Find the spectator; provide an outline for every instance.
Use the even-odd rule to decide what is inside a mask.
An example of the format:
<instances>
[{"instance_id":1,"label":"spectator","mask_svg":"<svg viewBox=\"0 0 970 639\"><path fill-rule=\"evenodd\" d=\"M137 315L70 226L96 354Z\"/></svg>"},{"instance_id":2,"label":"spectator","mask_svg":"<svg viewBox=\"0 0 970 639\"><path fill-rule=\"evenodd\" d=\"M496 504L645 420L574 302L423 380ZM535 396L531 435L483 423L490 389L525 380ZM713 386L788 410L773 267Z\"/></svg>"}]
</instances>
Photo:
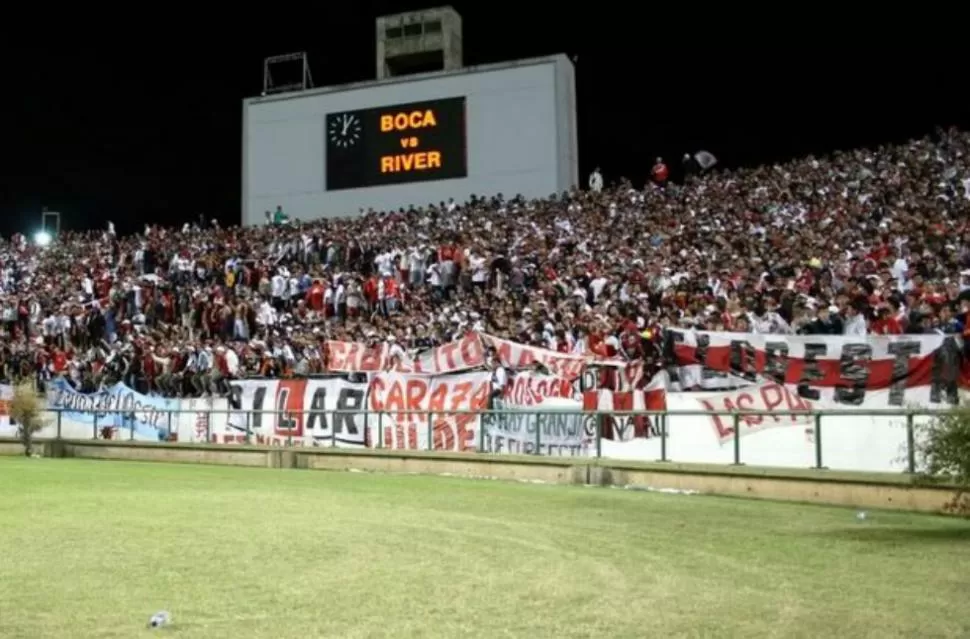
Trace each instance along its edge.
<instances>
[{"instance_id":1,"label":"spectator","mask_svg":"<svg viewBox=\"0 0 970 639\"><path fill-rule=\"evenodd\" d=\"M5 378L62 376L82 391L123 380L144 392L180 395L223 393L229 379L251 375L305 374L324 371L322 340L377 343L391 338L409 356L472 330L556 350L654 359L663 328L692 326L698 329L857 336L931 331L964 334L970 301L970 135L952 130L897 146L855 150L752 169L702 171L677 190L676 198L658 188L634 189L630 182L533 201L496 195L339 219L277 223L269 211L266 226L237 229L198 224L172 229L150 226L131 238L103 232L63 233L47 247L31 246L21 235L0 243L0 360ZM670 181L665 166L653 173L658 184Z\"/></svg>"},{"instance_id":2,"label":"spectator","mask_svg":"<svg viewBox=\"0 0 970 639\"><path fill-rule=\"evenodd\" d=\"M657 186L665 186L669 176L669 170L667 166L663 161L661 157L657 157L654 166L652 167L651 174L652 179Z\"/></svg>"}]
</instances>

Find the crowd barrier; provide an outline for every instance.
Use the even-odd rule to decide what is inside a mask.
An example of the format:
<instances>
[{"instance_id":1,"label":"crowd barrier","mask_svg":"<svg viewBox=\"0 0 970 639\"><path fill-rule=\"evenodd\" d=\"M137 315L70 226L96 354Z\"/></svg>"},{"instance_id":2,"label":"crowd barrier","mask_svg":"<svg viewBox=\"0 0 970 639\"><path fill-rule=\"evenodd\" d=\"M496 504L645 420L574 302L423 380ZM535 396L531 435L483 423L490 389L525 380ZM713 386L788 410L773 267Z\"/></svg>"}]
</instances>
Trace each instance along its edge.
<instances>
[{"instance_id":1,"label":"crowd barrier","mask_svg":"<svg viewBox=\"0 0 970 639\"><path fill-rule=\"evenodd\" d=\"M653 461L884 472L913 471L919 426L956 403L964 391L940 375L947 360L909 361L909 375L903 375L906 353L923 352L923 346L874 341L865 348L897 359L880 359L870 375L847 359L846 369L815 370L819 362L809 359L791 374L737 379L738 387L699 392L678 392L665 371L636 383L635 390L587 389L575 379L519 369L500 394L493 393L490 371L471 371L434 375L391 371L369 374L364 382L340 377L232 380L226 397L175 398L147 395L119 383L92 393L81 393L60 378L48 383L45 402L50 418L39 438L88 439L279 446L369 448ZM17 432L4 411L0 410L0 437L12 437ZM0 409L13 395L13 388L0 385ZM774 359L761 362L774 372Z\"/></svg>"},{"instance_id":2,"label":"crowd barrier","mask_svg":"<svg viewBox=\"0 0 970 639\"><path fill-rule=\"evenodd\" d=\"M197 407L192 410L154 410L150 416L109 409L88 412L83 423L75 410L47 409L47 425L38 435L38 439L141 441L161 441L200 444L431 451L455 450L441 436L441 424L475 423L474 442L458 452L623 460L871 471L916 472L917 425L941 412L932 409L815 411L791 410L708 411L565 411L535 410L452 411L366 411L328 410L296 415L288 411L240 411ZM749 423L775 430L775 440L748 447L743 431ZM718 439L711 455L709 424L713 416L741 436ZM883 423L886 430L877 437L852 438L870 422ZM155 425L153 432L142 427L145 421ZM847 450L846 442L855 439L856 445Z\"/></svg>"}]
</instances>

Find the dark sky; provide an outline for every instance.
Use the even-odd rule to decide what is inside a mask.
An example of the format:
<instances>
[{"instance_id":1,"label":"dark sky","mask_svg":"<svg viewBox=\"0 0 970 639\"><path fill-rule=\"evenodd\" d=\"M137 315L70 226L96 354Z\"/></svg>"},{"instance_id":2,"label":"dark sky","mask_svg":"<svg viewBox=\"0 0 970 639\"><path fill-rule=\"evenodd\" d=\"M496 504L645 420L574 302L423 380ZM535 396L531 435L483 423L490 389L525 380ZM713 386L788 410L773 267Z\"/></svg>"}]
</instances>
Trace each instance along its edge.
<instances>
[{"instance_id":1,"label":"dark sky","mask_svg":"<svg viewBox=\"0 0 970 639\"><path fill-rule=\"evenodd\" d=\"M63 229L101 228L111 218L122 232L139 231L145 222L177 224L204 212L229 224L240 220L241 99L260 93L264 56L307 50L316 87L372 79L375 73L374 19L379 15L428 6L422 3L354 2L309 14L307 10L279 11L259 34L225 25L204 29L112 30L75 41L59 37L4 44L0 96L0 234L36 231L42 205L61 212ZM601 165L608 180L625 174L641 182L656 154L675 162L685 150L708 149L729 166L758 163L840 148L897 141L931 132L935 124L968 124L967 56L943 37L907 46L882 45L878 32L871 43L848 27L841 34L813 31L800 38L791 35L793 24L761 25L734 15L749 28L726 28L714 36L684 32L683 18L650 16L648 25L597 2L598 13L574 12L552 18L538 11L521 15L502 10L501 3L452 3L464 18L465 64L472 65L561 52L577 55L580 167L583 178L594 165Z\"/></svg>"}]
</instances>

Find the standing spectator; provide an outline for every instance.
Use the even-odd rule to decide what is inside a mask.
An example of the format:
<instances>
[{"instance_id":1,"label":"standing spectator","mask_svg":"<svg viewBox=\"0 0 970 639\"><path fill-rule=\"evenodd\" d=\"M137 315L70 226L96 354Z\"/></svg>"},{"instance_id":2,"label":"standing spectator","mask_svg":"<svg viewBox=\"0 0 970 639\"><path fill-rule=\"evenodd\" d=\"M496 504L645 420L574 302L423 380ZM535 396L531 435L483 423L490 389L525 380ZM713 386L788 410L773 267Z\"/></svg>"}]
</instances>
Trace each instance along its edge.
<instances>
[{"instance_id":1,"label":"standing spectator","mask_svg":"<svg viewBox=\"0 0 970 639\"><path fill-rule=\"evenodd\" d=\"M669 174L669 170L667 166L663 161L662 157L657 157L651 171L651 176L654 183L658 186L664 186L668 180Z\"/></svg>"}]
</instances>

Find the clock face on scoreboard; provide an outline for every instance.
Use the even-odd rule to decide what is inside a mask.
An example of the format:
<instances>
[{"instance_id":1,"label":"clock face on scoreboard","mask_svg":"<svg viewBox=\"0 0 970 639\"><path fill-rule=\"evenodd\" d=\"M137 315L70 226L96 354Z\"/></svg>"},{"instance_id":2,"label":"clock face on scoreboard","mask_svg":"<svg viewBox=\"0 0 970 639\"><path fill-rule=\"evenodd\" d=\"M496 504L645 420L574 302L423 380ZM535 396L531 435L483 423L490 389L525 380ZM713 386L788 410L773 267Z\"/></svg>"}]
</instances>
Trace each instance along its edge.
<instances>
[{"instance_id":1,"label":"clock face on scoreboard","mask_svg":"<svg viewBox=\"0 0 970 639\"><path fill-rule=\"evenodd\" d=\"M465 110L465 97L460 97L327 114L325 124L327 190L338 190L414 182L467 177Z\"/></svg>"}]
</instances>

